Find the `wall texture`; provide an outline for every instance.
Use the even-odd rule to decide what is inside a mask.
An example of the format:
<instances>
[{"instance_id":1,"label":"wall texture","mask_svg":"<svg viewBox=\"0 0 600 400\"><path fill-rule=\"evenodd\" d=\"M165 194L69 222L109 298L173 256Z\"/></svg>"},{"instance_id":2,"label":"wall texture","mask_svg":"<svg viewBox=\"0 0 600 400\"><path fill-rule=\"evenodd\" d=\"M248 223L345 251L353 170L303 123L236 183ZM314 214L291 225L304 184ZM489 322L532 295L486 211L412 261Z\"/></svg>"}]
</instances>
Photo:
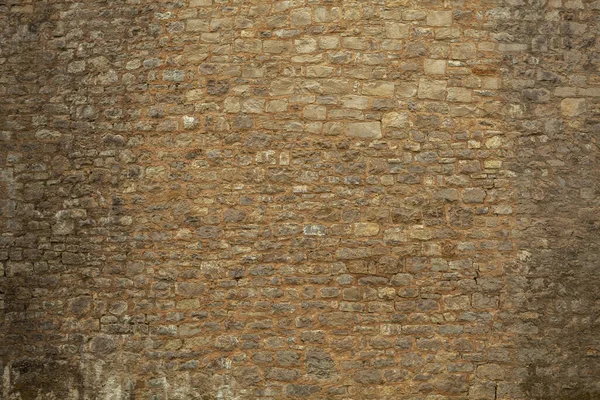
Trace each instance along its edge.
<instances>
[{"instance_id":1,"label":"wall texture","mask_svg":"<svg viewBox=\"0 0 600 400\"><path fill-rule=\"evenodd\" d=\"M0 354L2 399L165 399L600 399L600 147L599 0L289 0L167 0L4 0L0 2L0 292L3 297Z\"/></svg>"}]
</instances>

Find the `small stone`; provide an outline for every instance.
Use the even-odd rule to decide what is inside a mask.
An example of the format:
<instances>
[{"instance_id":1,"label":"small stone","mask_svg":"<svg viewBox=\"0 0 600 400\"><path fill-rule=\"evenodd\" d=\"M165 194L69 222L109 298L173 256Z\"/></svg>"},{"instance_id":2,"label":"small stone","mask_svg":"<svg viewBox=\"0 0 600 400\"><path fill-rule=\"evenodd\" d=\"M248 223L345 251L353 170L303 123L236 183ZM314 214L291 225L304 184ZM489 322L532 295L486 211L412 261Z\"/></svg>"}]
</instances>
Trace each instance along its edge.
<instances>
[{"instance_id":1,"label":"small stone","mask_svg":"<svg viewBox=\"0 0 600 400\"><path fill-rule=\"evenodd\" d=\"M316 393L321 392L321 387L314 385L310 385L290 384L285 387L285 393L287 396L300 397L306 398L312 396Z\"/></svg>"},{"instance_id":2,"label":"small stone","mask_svg":"<svg viewBox=\"0 0 600 400\"><path fill-rule=\"evenodd\" d=\"M383 115L382 118L382 123L383 127L399 128L403 128L407 126L408 115L405 113L391 112Z\"/></svg>"},{"instance_id":3,"label":"small stone","mask_svg":"<svg viewBox=\"0 0 600 400\"><path fill-rule=\"evenodd\" d=\"M52 230L53 234L58 235L68 235L74 232L75 226L74 221L70 220L59 220L57 223L52 226Z\"/></svg>"},{"instance_id":4,"label":"small stone","mask_svg":"<svg viewBox=\"0 0 600 400\"><path fill-rule=\"evenodd\" d=\"M378 139L382 137L381 126L381 122L362 122L358 123L349 123L347 129L347 135L353 137L367 139Z\"/></svg>"},{"instance_id":5,"label":"small stone","mask_svg":"<svg viewBox=\"0 0 600 400\"><path fill-rule=\"evenodd\" d=\"M410 238L424 241L432 238L433 234L431 230L424 227L413 227L408 231L409 233Z\"/></svg>"},{"instance_id":6,"label":"small stone","mask_svg":"<svg viewBox=\"0 0 600 400\"><path fill-rule=\"evenodd\" d=\"M550 93L547 89L541 88L537 88L533 89L527 89L523 90L523 96L527 99L532 101L536 103L547 103L550 99Z\"/></svg>"},{"instance_id":7,"label":"small stone","mask_svg":"<svg viewBox=\"0 0 600 400\"><path fill-rule=\"evenodd\" d=\"M505 215L512 214L513 210L511 206L509 205L496 205L498 206L494 206L492 210L494 214L503 215Z\"/></svg>"},{"instance_id":8,"label":"small stone","mask_svg":"<svg viewBox=\"0 0 600 400\"><path fill-rule=\"evenodd\" d=\"M266 377L270 380L279 381L287 381L287 382L296 380L300 376L300 372L298 370L278 368L271 368L267 374L266 373Z\"/></svg>"},{"instance_id":9,"label":"small stone","mask_svg":"<svg viewBox=\"0 0 600 400\"><path fill-rule=\"evenodd\" d=\"M356 382L364 384L379 384L383 383L383 378L380 370L376 370L371 369L369 370L365 370L357 371L353 376L353 378Z\"/></svg>"},{"instance_id":10,"label":"small stone","mask_svg":"<svg viewBox=\"0 0 600 400\"><path fill-rule=\"evenodd\" d=\"M472 59L476 57L476 47L474 43L463 43L459 44L452 44L452 59L459 60L463 60Z\"/></svg>"},{"instance_id":11,"label":"small stone","mask_svg":"<svg viewBox=\"0 0 600 400\"><path fill-rule=\"evenodd\" d=\"M371 253L370 249L366 248L341 248L336 251L336 258L341 260L360 259L370 257Z\"/></svg>"},{"instance_id":12,"label":"small stone","mask_svg":"<svg viewBox=\"0 0 600 400\"><path fill-rule=\"evenodd\" d=\"M369 82L363 84L362 94L366 95L375 96L394 96L394 83L388 82Z\"/></svg>"},{"instance_id":13,"label":"small stone","mask_svg":"<svg viewBox=\"0 0 600 400\"><path fill-rule=\"evenodd\" d=\"M308 105L304 107L303 115L306 119L313 120L325 120L326 118L327 112L327 108L324 106L310 105Z\"/></svg>"},{"instance_id":14,"label":"small stone","mask_svg":"<svg viewBox=\"0 0 600 400\"><path fill-rule=\"evenodd\" d=\"M291 17L291 26L303 26L311 24L311 10L308 8L304 9L292 10L290 15Z\"/></svg>"},{"instance_id":15,"label":"small stone","mask_svg":"<svg viewBox=\"0 0 600 400\"><path fill-rule=\"evenodd\" d=\"M391 228L384 231L384 241L388 242L406 242L407 240L407 236L402 228Z\"/></svg>"},{"instance_id":16,"label":"small stone","mask_svg":"<svg viewBox=\"0 0 600 400\"><path fill-rule=\"evenodd\" d=\"M263 99L249 98L251 99L245 99L242 103L241 110L242 112L253 113L262 113L264 109L265 104L265 100Z\"/></svg>"},{"instance_id":17,"label":"small stone","mask_svg":"<svg viewBox=\"0 0 600 400\"><path fill-rule=\"evenodd\" d=\"M200 89L194 89L186 92L185 96L185 100L189 102L192 102L197 101L203 98L204 96L203 91Z\"/></svg>"},{"instance_id":18,"label":"small stone","mask_svg":"<svg viewBox=\"0 0 600 400\"><path fill-rule=\"evenodd\" d=\"M233 367L232 370L232 376L240 386L245 387L251 386L256 384L263 380L260 373L260 369L257 367Z\"/></svg>"},{"instance_id":19,"label":"small stone","mask_svg":"<svg viewBox=\"0 0 600 400\"><path fill-rule=\"evenodd\" d=\"M477 160L460 160L458 163L458 169L460 173L464 173L468 174L473 173L477 173L481 171L481 166L479 161Z\"/></svg>"},{"instance_id":20,"label":"small stone","mask_svg":"<svg viewBox=\"0 0 600 400\"><path fill-rule=\"evenodd\" d=\"M223 219L225 223L236 223L241 222L245 219L246 215L246 213L240 210L232 209L226 209L223 215Z\"/></svg>"},{"instance_id":21,"label":"small stone","mask_svg":"<svg viewBox=\"0 0 600 400\"><path fill-rule=\"evenodd\" d=\"M452 25L452 11L429 11L427 18L427 25L434 26L448 26Z\"/></svg>"},{"instance_id":22,"label":"small stone","mask_svg":"<svg viewBox=\"0 0 600 400\"><path fill-rule=\"evenodd\" d=\"M399 83L396 89L397 95L400 97L406 98L413 97L418 94L417 93L418 89L416 84L406 83Z\"/></svg>"},{"instance_id":23,"label":"small stone","mask_svg":"<svg viewBox=\"0 0 600 400\"><path fill-rule=\"evenodd\" d=\"M447 100L457 102L471 102L472 100L471 90L465 88L457 87L452 87L447 89Z\"/></svg>"},{"instance_id":24,"label":"small stone","mask_svg":"<svg viewBox=\"0 0 600 400\"><path fill-rule=\"evenodd\" d=\"M497 364L485 364L477 367L477 377L482 379L489 380L503 380L505 376L504 369L503 367Z\"/></svg>"},{"instance_id":25,"label":"small stone","mask_svg":"<svg viewBox=\"0 0 600 400\"><path fill-rule=\"evenodd\" d=\"M307 67L307 77L319 77L317 78L323 77L327 77L332 75L334 71L334 67L324 66L313 65Z\"/></svg>"},{"instance_id":26,"label":"small stone","mask_svg":"<svg viewBox=\"0 0 600 400\"><path fill-rule=\"evenodd\" d=\"M297 352L285 350L276 352L276 359L278 364L282 366L295 366L300 365L300 356Z\"/></svg>"},{"instance_id":27,"label":"small stone","mask_svg":"<svg viewBox=\"0 0 600 400\"><path fill-rule=\"evenodd\" d=\"M79 73L85 71L86 67L86 62L84 61L74 61L68 65L67 70L70 73Z\"/></svg>"},{"instance_id":28,"label":"small stone","mask_svg":"<svg viewBox=\"0 0 600 400\"><path fill-rule=\"evenodd\" d=\"M418 97L422 99L442 100L446 97L447 82L445 81L434 80L434 81L429 80L421 79L419 83L418 93Z\"/></svg>"},{"instance_id":29,"label":"small stone","mask_svg":"<svg viewBox=\"0 0 600 400\"><path fill-rule=\"evenodd\" d=\"M486 139L485 143L487 148L490 149L496 149L501 147L503 143L503 141L501 137L499 136L495 136L488 139Z\"/></svg>"},{"instance_id":30,"label":"small stone","mask_svg":"<svg viewBox=\"0 0 600 400\"><path fill-rule=\"evenodd\" d=\"M369 104L370 98L366 96L362 96L350 95L351 96L346 96L342 98L342 104L344 108L360 109L364 109L368 108Z\"/></svg>"},{"instance_id":31,"label":"small stone","mask_svg":"<svg viewBox=\"0 0 600 400\"><path fill-rule=\"evenodd\" d=\"M486 195L486 190L479 188L467 188L463 190L462 195L463 202L468 204L473 203L483 203L485 199Z\"/></svg>"},{"instance_id":32,"label":"small stone","mask_svg":"<svg viewBox=\"0 0 600 400\"><path fill-rule=\"evenodd\" d=\"M364 237L375 236L379 234L379 229L380 231L379 225L375 223L355 223L354 226L354 230L355 236L360 237Z\"/></svg>"},{"instance_id":33,"label":"small stone","mask_svg":"<svg viewBox=\"0 0 600 400\"><path fill-rule=\"evenodd\" d=\"M424 62L424 69L426 74L431 74L442 75L446 73L446 61L444 60L430 59L426 59Z\"/></svg>"},{"instance_id":34,"label":"small stone","mask_svg":"<svg viewBox=\"0 0 600 400\"><path fill-rule=\"evenodd\" d=\"M561 112L563 116L568 117L573 117L578 116L586 112L586 103L585 99L579 98L566 98L561 101Z\"/></svg>"},{"instance_id":35,"label":"small stone","mask_svg":"<svg viewBox=\"0 0 600 400\"><path fill-rule=\"evenodd\" d=\"M385 34L387 38L395 39L406 38L409 36L409 25L401 23L393 22L385 22Z\"/></svg>"},{"instance_id":36,"label":"small stone","mask_svg":"<svg viewBox=\"0 0 600 400\"><path fill-rule=\"evenodd\" d=\"M195 117L189 116L185 116L184 115L183 120L184 129L192 129L196 127L199 123L198 119Z\"/></svg>"},{"instance_id":37,"label":"small stone","mask_svg":"<svg viewBox=\"0 0 600 400\"><path fill-rule=\"evenodd\" d=\"M298 53L311 53L317 51L318 45L317 46L317 41L313 38L308 37L310 38L306 38L298 39L294 40L294 45Z\"/></svg>"},{"instance_id":38,"label":"small stone","mask_svg":"<svg viewBox=\"0 0 600 400\"><path fill-rule=\"evenodd\" d=\"M323 236L327 234L327 227L322 225L306 225L303 227L303 231L304 235L311 236Z\"/></svg>"},{"instance_id":39,"label":"small stone","mask_svg":"<svg viewBox=\"0 0 600 400\"><path fill-rule=\"evenodd\" d=\"M184 81L185 77L185 72L180 70L165 70L163 73L163 80L173 82L180 82Z\"/></svg>"},{"instance_id":40,"label":"small stone","mask_svg":"<svg viewBox=\"0 0 600 400\"><path fill-rule=\"evenodd\" d=\"M115 351L117 346L113 338L109 336L105 335L99 335L91 339L90 344L90 351L94 353L100 353L104 354L111 353Z\"/></svg>"},{"instance_id":41,"label":"small stone","mask_svg":"<svg viewBox=\"0 0 600 400\"><path fill-rule=\"evenodd\" d=\"M347 49L356 50L363 50L367 48L368 44L368 43L364 38L356 37L343 37L341 40L342 47Z\"/></svg>"}]
</instances>

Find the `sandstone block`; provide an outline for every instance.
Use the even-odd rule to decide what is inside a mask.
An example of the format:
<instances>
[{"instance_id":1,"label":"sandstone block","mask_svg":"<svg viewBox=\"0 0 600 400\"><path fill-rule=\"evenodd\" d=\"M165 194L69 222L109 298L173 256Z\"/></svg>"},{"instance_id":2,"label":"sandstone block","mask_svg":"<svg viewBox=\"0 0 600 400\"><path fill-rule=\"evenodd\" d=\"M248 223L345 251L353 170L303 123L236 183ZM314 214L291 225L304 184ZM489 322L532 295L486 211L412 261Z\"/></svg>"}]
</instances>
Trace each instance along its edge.
<instances>
[{"instance_id":1,"label":"sandstone block","mask_svg":"<svg viewBox=\"0 0 600 400\"><path fill-rule=\"evenodd\" d=\"M444 60L432 59L426 59L424 62L424 69L426 74L441 75L445 74L446 72L446 61Z\"/></svg>"},{"instance_id":2,"label":"sandstone block","mask_svg":"<svg viewBox=\"0 0 600 400\"><path fill-rule=\"evenodd\" d=\"M581 98L567 98L562 100L560 105L561 107L561 112L564 117L573 117L578 116L586 112L586 100Z\"/></svg>"},{"instance_id":3,"label":"sandstone block","mask_svg":"<svg viewBox=\"0 0 600 400\"><path fill-rule=\"evenodd\" d=\"M374 236L378 235L380 229L378 224L374 223L355 223L354 226L354 232L355 236L360 237L365 237Z\"/></svg>"},{"instance_id":4,"label":"sandstone block","mask_svg":"<svg viewBox=\"0 0 600 400\"><path fill-rule=\"evenodd\" d=\"M361 122L357 123L351 123L347 124L347 135L353 137L365 139L378 139L382 137L381 126L381 122Z\"/></svg>"},{"instance_id":5,"label":"sandstone block","mask_svg":"<svg viewBox=\"0 0 600 400\"><path fill-rule=\"evenodd\" d=\"M427 25L434 26L450 26L452 23L452 11L429 11L427 14Z\"/></svg>"},{"instance_id":6,"label":"sandstone block","mask_svg":"<svg viewBox=\"0 0 600 400\"><path fill-rule=\"evenodd\" d=\"M418 97L422 99L440 100L444 100L446 95L447 87L447 81L429 80L421 79L419 83L418 92Z\"/></svg>"}]
</instances>

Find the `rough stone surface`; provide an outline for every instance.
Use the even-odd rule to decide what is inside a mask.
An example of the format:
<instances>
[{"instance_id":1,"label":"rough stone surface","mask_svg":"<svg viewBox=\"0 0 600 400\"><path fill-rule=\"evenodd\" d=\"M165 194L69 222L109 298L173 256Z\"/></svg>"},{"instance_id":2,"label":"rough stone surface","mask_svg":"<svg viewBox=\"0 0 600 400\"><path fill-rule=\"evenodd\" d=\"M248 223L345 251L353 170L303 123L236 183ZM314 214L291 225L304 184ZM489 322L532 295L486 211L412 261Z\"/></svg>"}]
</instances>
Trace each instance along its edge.
<instances>
[{"instance_id":1,"label":"rough stone surface","mask_svg":"<svg viewBox=\"0 0 600 400\"><path fill-rule=\"evenodd\" d=\"M375 399L590 400L600 398L600 265L599 138L600 133L599 2L592 0L307 1L151 0L111 1L0 1L0 398L12 399L216 399Z\"/></svg>"}]
</instances>

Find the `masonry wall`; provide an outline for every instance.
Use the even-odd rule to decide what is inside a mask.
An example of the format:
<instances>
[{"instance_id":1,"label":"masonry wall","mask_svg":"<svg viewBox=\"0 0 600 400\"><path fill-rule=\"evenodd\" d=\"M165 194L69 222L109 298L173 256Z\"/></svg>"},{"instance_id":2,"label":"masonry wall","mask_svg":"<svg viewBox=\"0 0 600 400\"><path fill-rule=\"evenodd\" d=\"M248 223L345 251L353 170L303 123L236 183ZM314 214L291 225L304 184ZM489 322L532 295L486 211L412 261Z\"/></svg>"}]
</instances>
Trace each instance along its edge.
<instances>
[{"instance_id":1,"label":"masonry wall","mask_svg":"<svg viewBox=\"0 0 600 400\"><path fill-rule=\"evenodd\" d=\"M92 0L82 1L0 1L0 160L2 338L0 344L3 399L600 399L600 262L600 202L598 198L600 99L598 27L600 3L586 0L409 1L403 0L335 1Z\"/></svg>"}]
</instances>

